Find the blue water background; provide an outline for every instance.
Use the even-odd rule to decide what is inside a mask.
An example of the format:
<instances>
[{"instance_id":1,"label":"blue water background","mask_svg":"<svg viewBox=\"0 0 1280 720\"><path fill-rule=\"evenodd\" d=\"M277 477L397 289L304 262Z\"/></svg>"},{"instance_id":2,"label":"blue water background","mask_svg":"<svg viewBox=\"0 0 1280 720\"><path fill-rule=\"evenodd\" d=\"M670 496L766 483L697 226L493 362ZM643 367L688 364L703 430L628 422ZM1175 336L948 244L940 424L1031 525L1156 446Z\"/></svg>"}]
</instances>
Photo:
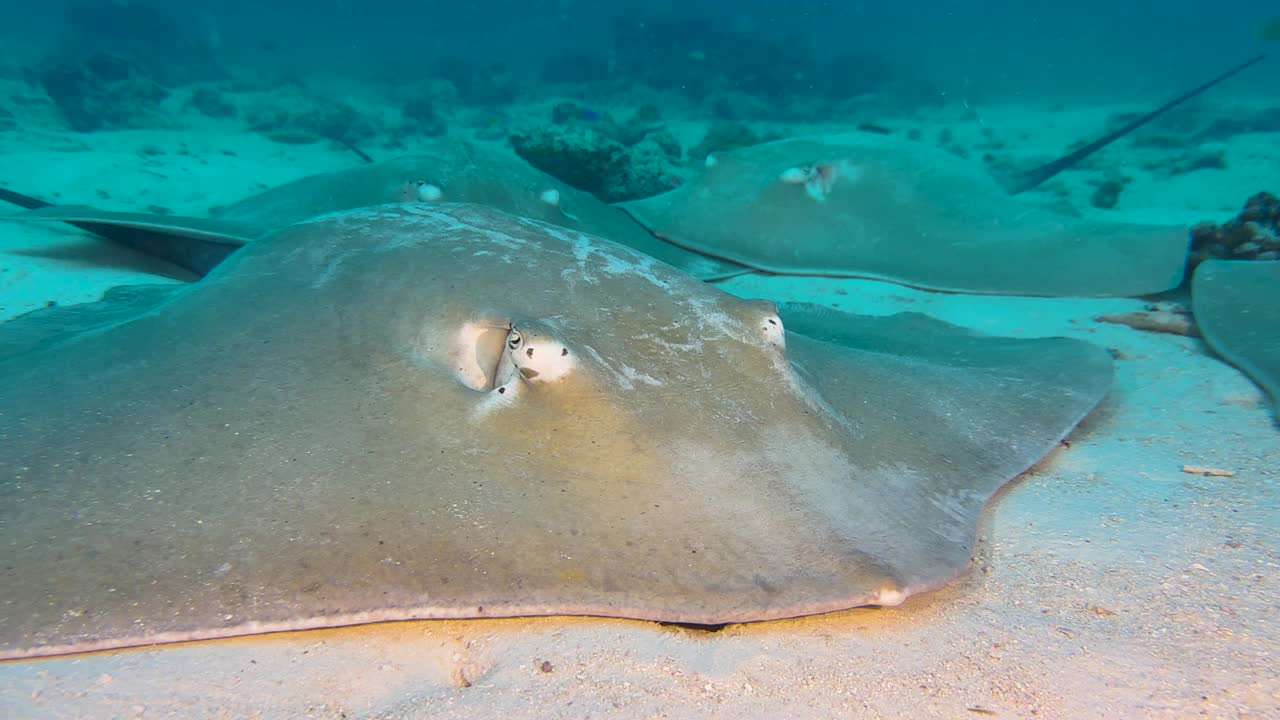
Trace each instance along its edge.
<instances>
[{"instance_id":1,"label":"blue water background","mask_svg":"<svg viewBox=\"0 0 1280 720\"><path fill-rule=\"evenodd\" d=\"M942 92L967 92L991 101L1011 99L1153 100L1209 76L1265 48L1256 35L1259 22L1280 14L1280 5L1260 0L1125 0L1028 1L1010 0L937 0L933 2L863 2L690 0L647 2L560 0L464 2L359 2L355 0L209 0L154 3L177 19L187 31L214 44L219 62L298 72L367 76L392 65L410 73L444 57L501 64L533 83L545 58L568 51L608 54L615 21L667 15L705 20L714 29L778 36L807 46L818 58L851 50L877 54L896 67L908 67L929 79ZM65 3L6 0L0 3L0 61L21 62L45 57L57 47ZM1253 72L1232 82L1230 93L1280 92L1275 72ZM688 38L690 53L702 50L696 32ZM102 27L104 38L128 29Z\"/></svg>"}]
</instances>

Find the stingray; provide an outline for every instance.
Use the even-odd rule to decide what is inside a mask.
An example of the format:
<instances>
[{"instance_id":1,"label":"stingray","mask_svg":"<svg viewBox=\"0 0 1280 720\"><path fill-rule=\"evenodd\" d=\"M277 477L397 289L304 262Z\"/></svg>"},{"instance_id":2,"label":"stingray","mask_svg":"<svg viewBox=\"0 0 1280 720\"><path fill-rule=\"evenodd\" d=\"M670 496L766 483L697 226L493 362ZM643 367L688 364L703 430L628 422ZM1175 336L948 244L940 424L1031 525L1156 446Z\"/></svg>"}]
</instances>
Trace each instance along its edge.
<instances>
[{"instance_id":1,"label":"stingray","mask_svg":"<svg viewBox=\"0 0 1280 720\"><path fill-rule=\"evenodd\" d=\"M1204 339L1214 351L1247 374L1271 397L1274 411L1280 412L1280 261L1238 261L1210 260L1200 264L1192 276L1193 315Z\"/></svg>"},{"instance_id":2,"label":"stingray","mask_svg":"<svg viewBox=\"0 0 1280 720\"><path fill-rule=\"evenodd\" d=\"M1019 203L1008 197L1031 189L1201 94L1267 58L1258 54L1101 137L1038 167L996 178L938 149L869 134L786 140L707 158L708 170L699 181L663 195L623 204L641 223L675 245L769 273L869 277L936 290L999 294L1093 296L1150 294L1180 285L1188 240L1186 227L1167 228L1085 221Z\"/></svg>"},{"instance_id":3,"label":"stingray","mask_svg":"<svg viewBox=\"0 0 1280 720\"><path fill-rule=\"evenodd\" d=\"M1189 242L1187 227L1157 227L1088 220L1059 214L1013 198L984 170L939 149L909 141L866 133L782 140L709 157L707 170L696 180L661 196L625 203L623 207L658 236L678 246L771 273L867 277L936 290L977 293L1061 296L1131 296L1163 291L1180 285Z\"/></svg>"},{"instance_id":4,"label":"stingray","mask_svg":"<svg viewBox=\"0 0 1280 720\"><path fill-rule=\"evenodd\" d=\"M749 272L746 268L684 250L658 240L623 212L536 169L507 151L457 140L440 139L421 152L370 165L305 177L223 208L207 218L96 210L90 207L53 205L12 191L0 190L0 199L31 209L7 218L17 220L66 222L203 275L243 245L273 231L320 214L399 201L447 201L485 204L512 213L607 237L709 280L722 279Z\"/></svg>"},{"instance_id":5,"label":"stingray","mask_svg":"<svg viewBox=\"0 0 1280 720\"><path fill-rule=\"evenodd\" d=\"M0 543L0 658L32 657L158 643L405 619L579 614L694 623L768 620L870 604L893 605L959 577L971 560L981 510L999 488L1047 454L1103 398L1111 381L1111 357L1100 347L1070 339L1013 339L982 336L921 316L863 317L818 307L737 298L623 245L481 206L409 203L319 217L252 242L196 284L156 297L153 308L8 358L0 387ZM43 310L0 327L47 322L53 313Z\"/></svg>"}]
</instances>

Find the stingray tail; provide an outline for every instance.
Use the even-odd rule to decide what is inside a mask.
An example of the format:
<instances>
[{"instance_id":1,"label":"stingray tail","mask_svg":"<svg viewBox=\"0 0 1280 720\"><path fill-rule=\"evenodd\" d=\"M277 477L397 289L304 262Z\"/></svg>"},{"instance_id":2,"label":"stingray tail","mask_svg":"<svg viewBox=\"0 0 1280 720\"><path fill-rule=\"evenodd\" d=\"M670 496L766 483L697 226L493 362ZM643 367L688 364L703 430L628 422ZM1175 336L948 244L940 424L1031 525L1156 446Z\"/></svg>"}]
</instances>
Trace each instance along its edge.
<instances>
[{"instance_id":1,"label":"stingray tail","mask_svg":"<svg viewBox=\"0 0 1280 720\"><path fill-rule=\"evenodd\" d=\"M1266 58L1264 54L1256 56L1185 93L1114 131L1062 157L1028 171L1023 172L1008 180L1005 184L1009 193L1015 195L1034 188L1061 172L1075 165L1085 158L1155 119L1170 110L1201 94L1207 90Z\"/></svg>"},{"instance_id":2,"label":"stingray tail","mask_svg":"<svg viewBox=\"0 0 1280 720\"><path fill-rule=\"evenodd\" d=\"M31 210L52 206L50 203L6 189L0 187L0 201L7 202Z\"/></svg>"},{"instance_id":3,"label":"stingray tail","mask_svg":"<svg viewBox=\"0 0 1280 720\"><path fill-rule=\"evenodd\" d=\"M101 213L90 208L78 207L61 208L50 203L0 187L0 200L20 206L32 212L13 214L4 219L58 221L118 244L167 261L199 275L204 275L244 243L242 238L232 233L232 229L198 227L193 231L184 231L180 226L166 227L161 224L154 227L145 227L119 219L110 213ZM58 210L71 210L70 216L58 216ZM212 221L195 220L206 225ZM182 219L172 218L175 223Z\"/></svg>"},{"instance_id":4,"label":"stingray tail","mask_svg":"<svg viewBox=\"0 0 1280 720\"><path fill-rule=\"evenodd\" d=\"M338 142L355 154L367 164L371 164L375 163L374 159L361 149L349 141L342 138L336 138Z\"/></svg>"}]
</instances>

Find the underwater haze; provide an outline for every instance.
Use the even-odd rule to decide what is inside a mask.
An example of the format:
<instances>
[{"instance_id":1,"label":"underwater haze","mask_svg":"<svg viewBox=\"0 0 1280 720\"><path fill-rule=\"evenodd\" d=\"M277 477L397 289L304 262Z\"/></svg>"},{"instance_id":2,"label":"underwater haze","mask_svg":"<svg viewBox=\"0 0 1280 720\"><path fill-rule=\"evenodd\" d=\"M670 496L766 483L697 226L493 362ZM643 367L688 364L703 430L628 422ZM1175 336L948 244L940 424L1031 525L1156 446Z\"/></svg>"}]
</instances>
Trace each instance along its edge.
<instances>
[{"instance_id":1,"label":"underwater haze","mask_svg":"<svg viewBox=\"0 0 1280 720\"><path fill-rule=\"evenodd\" d=\"M1280 529L1280 7L1259 0L1018 2L414 1L0 0L0 718L531 718L1260 718L1276 716Z\"/></svg>"},{"instance_id":2,"label":"underwater haze","mask_svg":"<svg viewBox=\"0 0 1280 720\"><path fill-rule=\"evenodd\" d=\"M1220 3L1086 0L1070 3L996 1L907 3L798 1L787 3L747 2L585 2L568 0L470 3L434 2L377 3L276 1L156 3L193 44L209 45L224 63L246 63L293 72L323 71L367 77L392 65L412 74L443 58L459 58L481 64L504 63L526 78L549 58L576 51L603 58L615 49L617 25L671 17L687 23L678 40L686 52L715 52L709 33L727 32L784 39L793 49L824 58L850 52L869 53L924 76L941 92L960 93L965 86L989 96L1070 94L1074 96L1115 98L1168 91L1213 68L1259 51L1258 24L1275 13L1275 6L1258 0L1226 0ZM75 2L24 3L5 0L3 46L20 57L36 55L61 42L65 10L95 3ZM93 21L94 41L109 46L155 39L146 29L129 25L126 13ZM1241 81L1241 87L1268 88L1268 78L1258 75ZM102 3L123 7L146 5L134 2Z\"/></svg>"}]
</instances>

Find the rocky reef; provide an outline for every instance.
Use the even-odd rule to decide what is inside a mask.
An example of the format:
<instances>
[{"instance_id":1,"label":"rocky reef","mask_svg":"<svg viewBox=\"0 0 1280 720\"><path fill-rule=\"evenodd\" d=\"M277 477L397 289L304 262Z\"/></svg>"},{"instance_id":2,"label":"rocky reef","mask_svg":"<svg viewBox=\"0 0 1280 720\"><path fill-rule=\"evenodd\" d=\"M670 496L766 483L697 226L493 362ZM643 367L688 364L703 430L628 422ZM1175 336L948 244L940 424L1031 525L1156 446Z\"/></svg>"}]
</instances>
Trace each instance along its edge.
<instances>
[{"instance_id":1,"label":"rocky reef","mask_svg":"<svg viewBox=\"0 0 1280 720\"><path fill-rule=\"evenodd\" d=\"M656 195L674 188L681 183L679 163L682 153L679 142L662 127L656 106L640 106L627 121L620 122L575 102L558 102L551 110L551 123L532 125L512 132L508 139L515 152L532 165L574 187L592 193L609 203Z\"/></svg>"},{"instance_id":2,"label":"rocky reef","mask_svg":"<svg viewBox=\"0 0 1280 720\"><path fill-rule=\"evenodd\" d=\"M183 22L165 3L142 0L78 0L67 4L63 12L62 32L51 58L57 62L76 64L88 57L104 53L123 58L140 70L142 74L162 85L169 86L226 78L226 72L216 60L214 49L207 37Z\"/></svg>"},{"instance_id":3,"label":"rocky reef","mask_svg":"<svg viewBox=\"0 0 1280 720\"><path fill-rule=\"evenodd\" d=\"M778 103L805 96L839 100L880 90L890 82L893 72L879 56L852 50L828 59L818 59L803 38L721 30L708 20L658 16L620 18L613 26L614 72L656 88L677 89L692 96L705 96L730 89Z\"/></svg>"},{"instance_id":4,"label":"rocky reef","mask_svg":"<svg viewBox=\"0 0 1280 720\"><path fill-rule=\"evenodd\" d=\"M212 46L180 23L164 6L144 1L80 0L67 4L63 10L61 32L48 56L23 71L29 84L43 89L71 129L82 132L101 130L170 125L159 106L176 86L227 78L227 73L215 60Z\"/></svg>"},{"instance_id":5,"label":"rocky reef","mask_svg":"<svg viewBox=\"0 0 1280 720\"><path fill-rule=\"evenodd\" d=\"M81 133L102 129L120 129L164 123L158 117L159 105L170 92L144 73L141 68L126 58L100 51L79 62L50 62L27 71L31 83L41 87L60 112L68 127Z\"/></svg>"},{"instance_id":6,"label":"rocky reef","mask_svg":"<svg viewBox=\"0 0 1280 720\"><path fill-rule=\"evenodd\" d=\"M1189 262L1190 269L1207 259L1259 260L1280 260L1280 199L1270 192L1260 192L1249 198L1240 214L1235 218L1220 225L1209 222L1197 224L1191 230L1192 247Z\"/></svg>"},{"instance_id":7,"label":"rocky reef","mask_svg":"<svg viewBox=\"0 0 1280 720\"><path fill-rule=\"evenodd\" d=\"M326 139L349 143L356 143L374 137L380 131L371 120L348 103L312 94L298 88L292 92L273 95L253 103L245 110L246 119L252 129L277 142L288 144L304 144Z\"/></svg>"}]
</instances>

